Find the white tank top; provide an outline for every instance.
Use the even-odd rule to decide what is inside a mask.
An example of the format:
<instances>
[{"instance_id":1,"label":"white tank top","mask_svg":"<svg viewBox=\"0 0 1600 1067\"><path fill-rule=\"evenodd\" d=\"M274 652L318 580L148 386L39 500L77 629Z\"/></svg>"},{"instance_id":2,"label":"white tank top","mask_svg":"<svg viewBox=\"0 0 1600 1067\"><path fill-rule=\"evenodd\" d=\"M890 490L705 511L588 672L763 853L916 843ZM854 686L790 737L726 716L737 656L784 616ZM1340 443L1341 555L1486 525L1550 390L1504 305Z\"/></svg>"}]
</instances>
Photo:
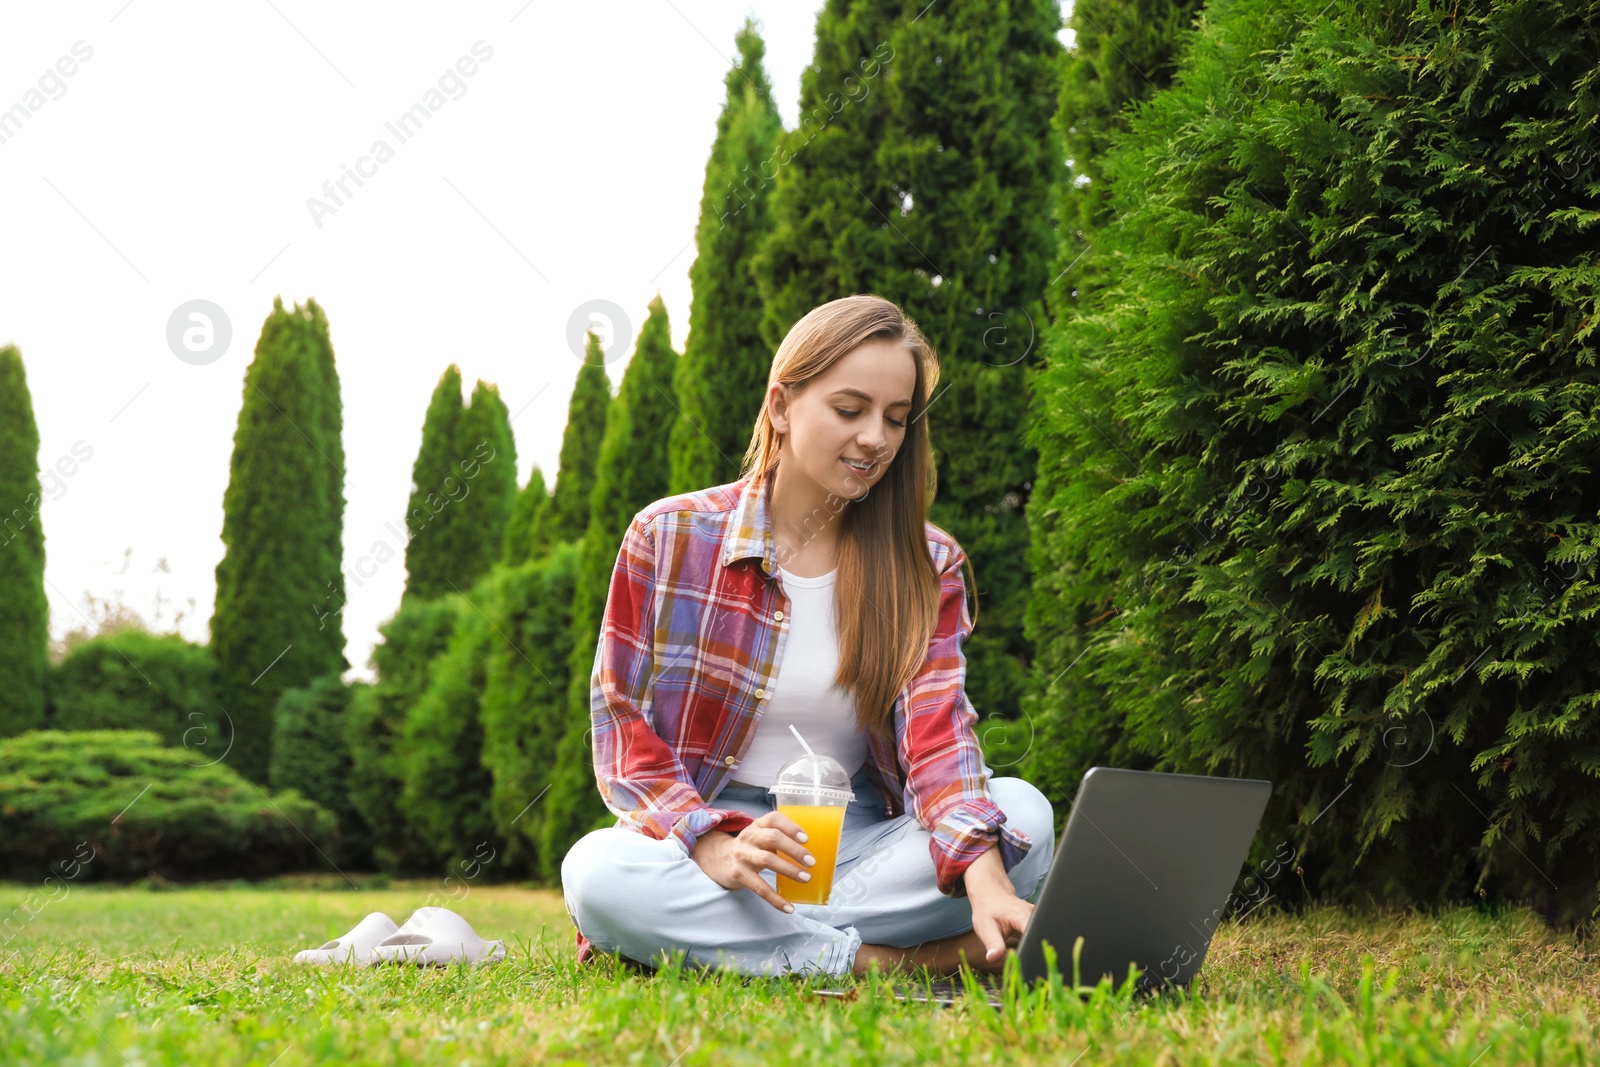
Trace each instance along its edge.
<instances>
[{"instance_id":1,"label":"white tank top","mask_svg":"<svg viewBox=\"0 0 1600 1067\"><path fill-rule=\"evenodd\" d=\"M815 752L837 759L852 778L864 767L869 754L866 733L855 726L856 703L852 692L833 683L840 659L833 591L838 568L819 577L801 577L780 566L783 586L790 599L790 627L770 698L757 721L754 736L732 779L735 784L771 786L783 764L804 751L789 727L792 723Z\"/></svg>"}]
</instances>

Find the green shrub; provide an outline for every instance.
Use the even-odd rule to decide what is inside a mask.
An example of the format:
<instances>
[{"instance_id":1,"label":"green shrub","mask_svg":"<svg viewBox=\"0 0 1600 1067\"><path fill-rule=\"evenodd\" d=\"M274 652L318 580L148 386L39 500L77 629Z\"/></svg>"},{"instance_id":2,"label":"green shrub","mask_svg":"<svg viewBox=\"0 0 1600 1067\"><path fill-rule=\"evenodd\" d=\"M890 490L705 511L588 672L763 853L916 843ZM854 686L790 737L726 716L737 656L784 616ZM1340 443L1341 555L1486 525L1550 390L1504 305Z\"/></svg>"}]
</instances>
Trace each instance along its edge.
<instances>
[{"instance_id":1,"label":"green shrub","mask_svg":"<svg viewBox=\"0 0 1600 1067\"><path fill-rule=\"evenodd\" d=\"M248 878L328 866L322 854L338 847L334 816L292 789L270 796L221 762L198 765L195 751L161 745L154 731L32 731L0 742L0 878L33 881L76 859L89 879L163 878L173 880Z\"/></svg>"},{"instance_id":2,"label":"green shrub","mask_svg":"<svg viewBox=\"0 0 1600 1067\"><path fill-rule=\"evenodd\" d=\"M428 685L406 710L396 762L401 776L401 791L396 799L417 857L442 868L453 860L502 849L489 813L490 775L482 763L483 732L479 712L491 643L501 640L484 612L492 609L499 570L493 570L465 595L449 594L440 599L455 611L455 625L446 647L428 666Z\"/></svg>"},{"instance_id":3,"label":"green shrub","mask_svg":"<svg viewBox=\"0 0 1600 1067\"><path fill-rule=\"evenodd\" d=\"M51 728L61 730L152 730L169 746L190 746L197 754L205 750L197 743L202 740L217 750L206 754L214 756L225 748L229 730L215 709L214 662L208 648L191 643L176 634L153 634L129 628L110 636L96 636L75 649L52 669L49 679Z\"/></svg>"},{"instance_id":4,"label":"green shrub","mask_svg":"<svg viewBox=\"0 0 1600 1067\"><path fill-rule=\"evenodd\" d=\"M1600 862L1600 658L1594 656L1600 499L1596 494L1597 366L1596 120L1600 9L1545 0L1475 5L1470 11L1345 0L1214 0L1184 52L1175 86L1146 100L1105 162L1114 219L1093 251L1109 287L1059 328L1034 394L1041 478L1030 504L1038 579L1028 624L1037 646L1035 768L1051 796L1066 798L1090 762L1270 778L1276 785L1260 844L1291 841L1312 892L1430 902L1482 893L1536 899L1547 914L1579 918L1594 906Z\"/></svg>"},{"instance_id":5,"label":"green shrub","mask_svg":"<svg viewBox=\"0 0 1600 1067\"><path fill-rule=\"evenodd\" d=\"M309 687L287 690L280 696L274 712L274 732L268 776L274 789L294 788L335 815L339 826L342 848L338 863L364 867L372 862L372 832L351 801L349 790L351 760L344 728L353 689L366 687L362 682L348 688L336 674L316 679Z\"/></svg>"},{"instance_id":6,"label":"green shrub","mask_svg":"<svg viewBox=\"0 0 1600 1067\"><path fill-rule=\"evenodd\" d=\"M349 794L353 805L372 830L374 857L381 868L392 873L433 872L429 857L421 855L397 802L403 778L397 750L408 709L418 701L427 687L431 663L449 642L457 617L457 608L444 600L406 600L390 621L379 628L385 640L373 649L373 661L378 677L376 684L353 691L345 723L345 736L351 759Z\"/></svg>"},{"instance_id":7,"label":"green shrub","mask_svg":"<svg viewBox=\"0 0 1600 1067\"><path fill-rule=\"evenodd\" d=\"M538 851L554 769L556 747L564 730L569 657L573 638L572 615L579 551L577 543L561 541L543 559L504 571L492 615L504 639L490 644L481 709L483 728L482 762L492 773L491 807L497 833L506 843L507 869L528 870L539 862Z\"/></svg>"}]
</instances>

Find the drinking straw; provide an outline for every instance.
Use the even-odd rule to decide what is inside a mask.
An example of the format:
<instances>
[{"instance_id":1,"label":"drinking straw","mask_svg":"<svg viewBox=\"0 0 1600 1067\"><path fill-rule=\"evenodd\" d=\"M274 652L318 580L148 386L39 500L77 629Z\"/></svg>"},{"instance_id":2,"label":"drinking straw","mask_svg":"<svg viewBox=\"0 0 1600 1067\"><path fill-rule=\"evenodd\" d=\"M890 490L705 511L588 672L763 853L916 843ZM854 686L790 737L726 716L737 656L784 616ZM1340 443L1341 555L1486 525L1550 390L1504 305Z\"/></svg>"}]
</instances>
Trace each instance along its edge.
<instances>
[{"instance_id":1,"label":"drinking straw","mask_svg":"<svg viewBox=\"0 0 1600 1067\"><path fill-rule=\"evenodd\" d=\"M816 755L792 722L789 727L804 748L807 753L813 757L813 786L820 788L820 762L816 757Z\"/></svg>"}]
</instances>

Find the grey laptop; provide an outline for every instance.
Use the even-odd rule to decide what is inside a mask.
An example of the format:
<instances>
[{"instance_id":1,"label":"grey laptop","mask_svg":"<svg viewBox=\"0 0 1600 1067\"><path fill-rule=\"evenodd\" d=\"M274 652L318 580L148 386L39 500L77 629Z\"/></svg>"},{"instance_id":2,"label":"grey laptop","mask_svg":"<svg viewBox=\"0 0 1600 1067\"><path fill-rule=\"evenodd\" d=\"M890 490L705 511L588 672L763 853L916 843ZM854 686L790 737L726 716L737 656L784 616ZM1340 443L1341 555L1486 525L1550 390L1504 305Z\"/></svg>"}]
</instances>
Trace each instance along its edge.
<instances>
[{"instance_id":1,"label":"grey laptop","mask_svg":"<svg viewBox=\"0 0 1600 1067\"><path fill-rule=\"evenodd\" d=\"M1200 967L1248 853L1272 788L1269 781L1097 768L1089 769L1078 791L1026 930L1016 949L1021 976L1028 986L1048 975L1043 945L1052 944L1064 983L1072 983L1074 943L1082 936L1079 977L1081 986L1095 986L1104 975L1117 987L1126 980L1131 964L1141 972L1136 985L1142 992L1170 986L1187 987ZM917 982L897 974L888 978L897 999L952 1005L965 994L965 986L957 979ZM1000 1005L999 976L981 975L979 979L991 1004ZM819 995L850 998L859 995L859 988L814 987Z\"/></svg>"}]
</instances>

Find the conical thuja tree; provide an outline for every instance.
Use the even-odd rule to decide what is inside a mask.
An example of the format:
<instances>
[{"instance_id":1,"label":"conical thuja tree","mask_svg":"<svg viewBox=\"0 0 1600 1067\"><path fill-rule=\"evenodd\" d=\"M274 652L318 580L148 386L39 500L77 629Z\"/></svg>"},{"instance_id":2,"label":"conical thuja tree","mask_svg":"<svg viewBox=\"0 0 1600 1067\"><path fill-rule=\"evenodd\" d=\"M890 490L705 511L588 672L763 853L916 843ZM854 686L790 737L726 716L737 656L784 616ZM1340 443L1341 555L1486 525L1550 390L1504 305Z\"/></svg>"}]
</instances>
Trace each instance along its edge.
<instances>
[{"instance_id":1,"label":"conical thuja tree","mask_svg":"<svg viewBox=\"0 0 1600 1067\"><path fill-rule=\"evenodd\" d=\"M605 353L593 331L586 335L586 356L579 370L569 404L559 461L556 486L549 502L540 509L533 526L531 555L536 558L559 542L579 540L588 528L591 497L600 447L612 398L610 383L605 371Z\"/></svg>"},{"instance_id":2,"label":"conical thuja tree","mask_svg":"<svg viewBox=\"0 0 1600 1067\"><path fill-rule=\"evenodd\" d=\"M340 613L325 610L328 603L343 605L341 550L344 496L341 400L326 316L314 299L287 311L276 297L248 367L225 497L222 536L226 551L216 570L217 595L211 625L211 646L217 661L217 700L233 726L227 759L235 770L262 783L268 774L274 705L284 690L308 686L315 678L347 670Z\"/></svg>"},{"instance_id":3,"label":"conical thuja tree","mask_svg":"<svg viewBox=\"0 0 1600 1067\"><path fill-rule=\"evenodd\" d=\"M500 558L508 519L516 493L516 453L507 410L495 386L478 380L469 406L462 406L460 369L453 364L443 373L430 401L414 473L407 523L410 534L406 553L408 576L405 597L430 599L453 592L464 593Z\"/></svg>"},{"instance_id":4,"label":"conical thuja tree","mask_svg":"<svg viewBox=\"0 0 1600 1067\"><path fill-rule=\"evenodd\" d=\"M1378 9L1349 0L1213 0L1170 89L1150 98L1104 166L1114 203L1104 248L1119 278L1092 313L1066 322L1039 384L1035 442L1060 481L1033 502L1039 579L1034 615L1046 775L1030 776L1052 795L1066 798L1089 763L1265 778L1275 783L1259 847L1295 858L1272 890L1293 901L1302 876L1312 894L1433 902L1485 894L1533 900L1551 916L1582 918L1594 912L1600 866L1600 661L1595 656L1600 489L1591 468L1600 417L1594 136L1600 13L1554 2L1491 3L1452 19L1420 5Z\"/></svg>"},{"instance_id":5,"label":"conical thuja tree","mask_svg":"<svg viewBox=\"0 0 1600 1067\"><path fill-rule=\"evenodd\" d=\"M758 256L756 271L767 307L763 336L773 351L792 324L818 303L859 292L875 293L898 303L918 323L941 356L941 381L928 410L939 486L928 517L955 536L972 559L982 620L965 646L968 694L983 715L1018 715L1029 654L1022 631L1028 577L1024 509L1032 484L1035 457L1020 432L1027 414L1026 376L1034 362L1053 245L1051 185L1062 168L1051 125L1060 74L1060 6L1054 2L945 4L859 0L828 4L818 17L815 59L802 76L800 122L780 147L774 194L775 229Z\"/></svg>"},{"instance_id":6,"label":"conical thuja tree","mask_svg":"<svg viewBox=\"0 0 1600 1067\"><path fill-rule=\"evenodd\" d=\"M461 529L461 554L455 562L453 580L463 594L499 560L504 546L505 530L517 496L516 451L507 408L494 385L479 381L475 385L470 404L462 420L458 451L463 458L457 467L466 484L465 494L457 505L461 513L455 518Z\"/></svg>"},{"instance_id":7,"label":"conical thuja tree","mask_svg":"<svg viewBox=\"0 0 1600 1067\"><path fill-rule=\"evenodd\" d=\"M1140 102L1170 85L1181 48L1202 5L1202 0L1075 0L1066 21L1075 37L1064 58L1064 72L1054 123L1066 161L1058 208L1058 230L1061 239L1049 292L1052 316L1061 315L1103 280L1091 277L1086 271L1103 260L1084 254L1094 246L1109 209L1107 184L1098 160L1110 150L1112 135L1125 129L1128 113Z\"/></svg>"},{"instance_id":8,"label":"conical thuja tree","mask_svg":"<svg viewBox=\"0 0 1600 1067\"><path fill-rule=\"evenodd\" d=\"M772 354L759 333L763 309L752 266L755 253L773 225L770 203L775 155L783 130L762 59L766 47L749 19L737 35L738 63L726 76L726 97L706 171L697 234L697 255L690 272L693 295L685 353L678 363L674 388L681 411L671 430L671 493L735 481L763 395Z\"/></svg>"},{"instance_id":9,"label":"conical thuja tree","mask_svg":"<svg viewBox=\"0 0 1600 1067\"><path fill-rule=\"evenodd\" d=\"M408 536L406 552L407 579L404 596L430 600L451 591L447 580L467 547L462 543L459 510L451 511L452 502L460 498L465 484L458 468L463 432L462 381L459 368L454 363L445 370L435 388L425 416L420 447L415 461L406 521Z\"/></svg>"},{"instance_id":10,"label":"conical thuja tree","mask_svg":"<svg viewBox=\"0 0 1600 1067\"><path fill-rule=\"evenodd\" d=\"M48 606L44 585L44 538L39 516L42 503L38 461L40 442L20 351L13 345L0 346L0 738L45 726L45 691L48 666Z\"/></svg>"},{"instance_id":11,"label":"conical thuja tree","mask_svg":"<svg viewBox=\"0 0 1600 1067\"><path fill-rule=\"evenodd\" d=\"M548 491L542 470L536 464L530 474L527 484L518 492L507 520L502 547L502 562L508 565L515 565L526 562L532 557L532 541L533 527L539 511L548 502Z\"/></svg>"},{"instance_id":12,"label":"conical thuja tree","mask_svg":"<svg viewBox=\"0 0 1600 1067\"><path fill-rule=\"evenodd\" d=\"M1047 345L1059 321L1090 313L1095 292L1118 279L1122 268L1101 232L1113 218L1111 186L1100 162L1141 102L1171 85L1181 52L1201 7L1201 0L1076 0L1067 19L1075 41L1064 57L1064 72L1054 124L1065 156L1065 180L1058 185L1057 220L1059 243L1047 296L1053 323L1044 330ZM1089 714L1065 719L1037 715L1032 691L1024 697L1024 729L1019 738L1028 770L1041 772L1069 797L1075 788L1079 744L1057 744L1060 729L1098 730L1097 746L1111 746L1119 727ZM1096 611L1068 599L1036 595L1069 576L1036 570L1035 593L1028 607L1031 633L1074 635ZM1032 496L1052 499L1081 473L1055 461L1048 450L1042 452ZM1057 664L1042 681L1046 685L1080 650L1068 641L1049 662ZM1104 706L1105 697L1090 687L1077 691L1076 698L1085 709ZM1049 511L1037 513L1032 525L1034 539L1049 535L1052 519ZM1147 184L1162 179L1153 169L1138 178ZM1043 770L1040 761L1048 763L1065 756L1065 763ZM1056 662L1063 650L1069 653L1066 661ZM1077 386L1087 390L1091 375Z\"/></svg>"},{"instance_id":13,"label":"conical thuja tree","mask_svg":"<svg viewBox=\"0 0 1600 1067\"><path fill-rule=\"evenodd\" d=\"M565 723L543 824L544 838L539 854L544 876L558 878L560 858L607 810L597 791L593 769L590 700L591 676L611 577L628 523L639 510L667 494L668 464L665 447L677 414L671 386L678 357L671 346L668 315L659 295L655 296L606 425L592 497L590 525L583 542L573 606L573 638L569 664Z\"/></svg>"}]
</instances>

